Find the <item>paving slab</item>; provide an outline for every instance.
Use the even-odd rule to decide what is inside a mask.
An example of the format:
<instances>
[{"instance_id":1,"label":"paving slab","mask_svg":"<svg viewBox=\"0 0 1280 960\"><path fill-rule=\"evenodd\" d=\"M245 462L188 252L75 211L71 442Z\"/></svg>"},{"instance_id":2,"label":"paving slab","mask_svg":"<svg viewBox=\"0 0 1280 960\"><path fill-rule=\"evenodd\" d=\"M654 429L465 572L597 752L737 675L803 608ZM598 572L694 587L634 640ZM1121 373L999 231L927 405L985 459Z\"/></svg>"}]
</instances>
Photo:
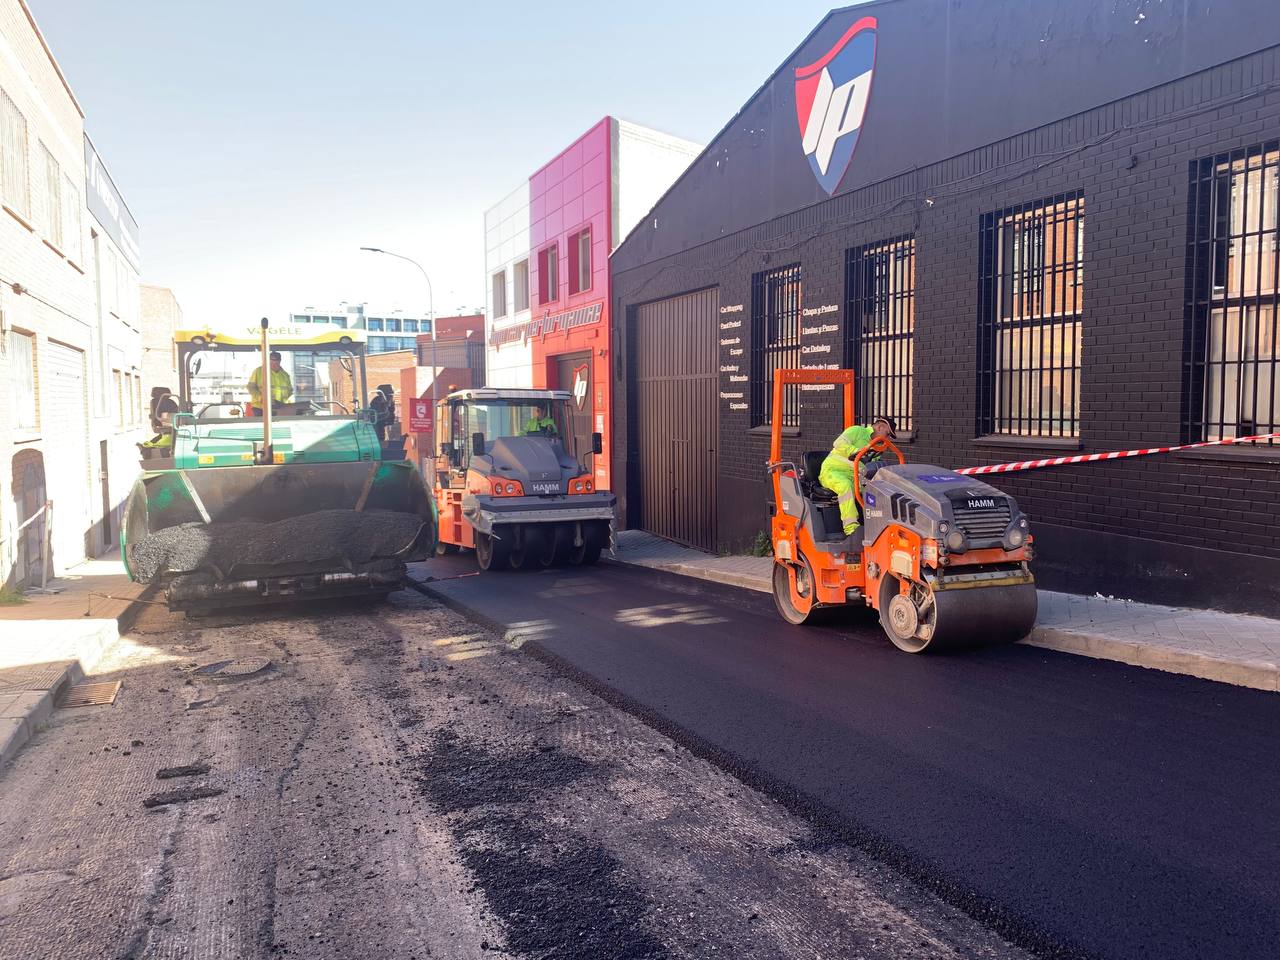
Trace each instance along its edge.
<instances>
[{"instance_id":1,"label":"paving slab","mask_svg":"<svg viewBox=\"0 0 1280 960\"><path fill-rule=\"evenodd\" d=\"M1037 624L1023 644L1280 693L1280 621L1249 615L1144 604L1121 598L1082 595L1040 590ZM763 592L771 592L772 557L741 556L720 557L667 541L641 530L619 532L612 560Z\"/></svg>"},{"instance_id":2,"label":"paving slab","mask_svg":"<svg viewBox=\"0 0 1280 960\"><path fill-rule=\"evenodd\" d=\"M24 603L0 607L0 770L47 719L63 689L90 673L127 628L148 596L148 587L130 581L117 555L82 563L48 584L48 592L28 594Z\"/></svg>"}]
</instances>

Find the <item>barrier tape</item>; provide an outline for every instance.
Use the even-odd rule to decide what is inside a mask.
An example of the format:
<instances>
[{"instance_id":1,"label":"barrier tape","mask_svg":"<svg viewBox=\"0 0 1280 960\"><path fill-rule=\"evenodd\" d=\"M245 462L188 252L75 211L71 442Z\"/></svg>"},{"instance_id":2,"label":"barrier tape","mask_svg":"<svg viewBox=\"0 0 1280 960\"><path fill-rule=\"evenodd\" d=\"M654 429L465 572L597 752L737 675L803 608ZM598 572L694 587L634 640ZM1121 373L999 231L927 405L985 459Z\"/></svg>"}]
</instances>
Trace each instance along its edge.
<instances>
[{"instance_id":1,"label":"barrier tape","mask_svg":"<svg viewBox=\"0 0 1280 960\"><path fill-rule=\"evenodd\" d=\"M1253 442L1280 438L1280 432L1262 435L1218 440L1179 445L1123 451L1049 458L959 469L954 472L961 475L975 475L1012 472L1055 466L1121 459L1209 447Z\"/></svg>"}]
</instances>

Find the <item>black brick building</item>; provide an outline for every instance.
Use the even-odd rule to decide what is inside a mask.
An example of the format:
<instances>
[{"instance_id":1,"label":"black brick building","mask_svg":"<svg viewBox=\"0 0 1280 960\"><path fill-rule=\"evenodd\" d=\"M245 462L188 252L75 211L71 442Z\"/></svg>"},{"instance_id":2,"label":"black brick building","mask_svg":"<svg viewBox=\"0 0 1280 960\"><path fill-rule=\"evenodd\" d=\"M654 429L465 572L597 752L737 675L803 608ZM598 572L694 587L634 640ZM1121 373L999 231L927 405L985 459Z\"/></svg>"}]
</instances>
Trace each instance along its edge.
<instances>
[{"instance_id":1,"label":"black brick building","mask_svg":"<svg viewBox=\"0 0 1280 960\"><path fill-rule=\"evenodd\" d=\"M741 548L767 529L768 382L774 366L851 365L859 372L859 419L884 410L899 418L908 459L951 467L1280 432L1280 300L1280 20L1273 0L986 0L883 0L832 12L738 113L612 257L615 324L615 472L625 523L707 549ZM1280 614L1280 441L994 477L1033 518L1040 582L1052 588ZM831 393L809 392L791 398L786 429L788 454L828 447L838 427Z\"/></svg>"}]
</instances>

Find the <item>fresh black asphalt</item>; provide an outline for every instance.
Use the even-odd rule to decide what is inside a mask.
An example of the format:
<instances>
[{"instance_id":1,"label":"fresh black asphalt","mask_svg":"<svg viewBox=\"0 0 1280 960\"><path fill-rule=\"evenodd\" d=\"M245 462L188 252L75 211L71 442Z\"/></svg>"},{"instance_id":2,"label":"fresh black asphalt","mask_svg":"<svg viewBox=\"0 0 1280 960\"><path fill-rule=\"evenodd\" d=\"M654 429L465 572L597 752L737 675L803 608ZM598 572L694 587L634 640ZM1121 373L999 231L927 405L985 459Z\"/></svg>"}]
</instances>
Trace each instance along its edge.
<instances>
[{"instance_id":1,"label":"fresh black asphalt","mask_svg":"<svg viewBox=\"0 0 1280 960\"><path fill-rule=\"evenodd\" d=\"M1044 955L1113 958L1274 958L1280 955L1280 696L1023 646L1000 647L950 655L915 657L895 651L865 611L829 627L792 627L779 620L767 595L611 564L592 569L470 576L475 561L464 555L417 568L442 580L430 586L448 603L518 631L531 647L780 799L810 811L820 825L880 856L1014 940Z\"/></svg>"}]
</instances>

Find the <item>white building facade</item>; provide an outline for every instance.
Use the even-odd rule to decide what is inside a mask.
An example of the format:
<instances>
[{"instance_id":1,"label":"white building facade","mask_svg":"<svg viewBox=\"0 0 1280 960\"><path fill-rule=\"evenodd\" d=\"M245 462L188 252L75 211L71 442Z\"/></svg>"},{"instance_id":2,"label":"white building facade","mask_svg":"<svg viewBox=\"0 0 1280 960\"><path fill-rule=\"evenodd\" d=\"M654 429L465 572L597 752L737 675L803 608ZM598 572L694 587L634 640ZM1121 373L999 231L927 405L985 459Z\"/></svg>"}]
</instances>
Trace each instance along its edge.
<instances>
[{"instance_id":1,"label":"white building facade","mask_svg":"<svg viewBox=\"0 0 1280 960\"><path fill-rule=\"evenodd\" d=\"M494 332L521 325L530 320L531 308L529 279L530 229L529 219L530 185L527 180L485 214L486 324L487 353L486 358L487 385L497 387L526 387L530 385L532 350L527 340L518 339L495 345Z\"/></svg>"},{"instance_id":2,"label":"white building facade","mask_svg":"<svg viewBox=\"0 0 1280 960\"><path fill-rule=\"evenodd\" d=\"M141 382L142 350L139 315L137 227L86 136L80 107L23 0L0 0L0 380L4 381L0 406L0 585L28 587L112 546L118 536L118 511L138 471L135 443L142 438L146 414Z\"/></svg>"}]
</instances>

